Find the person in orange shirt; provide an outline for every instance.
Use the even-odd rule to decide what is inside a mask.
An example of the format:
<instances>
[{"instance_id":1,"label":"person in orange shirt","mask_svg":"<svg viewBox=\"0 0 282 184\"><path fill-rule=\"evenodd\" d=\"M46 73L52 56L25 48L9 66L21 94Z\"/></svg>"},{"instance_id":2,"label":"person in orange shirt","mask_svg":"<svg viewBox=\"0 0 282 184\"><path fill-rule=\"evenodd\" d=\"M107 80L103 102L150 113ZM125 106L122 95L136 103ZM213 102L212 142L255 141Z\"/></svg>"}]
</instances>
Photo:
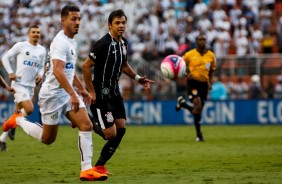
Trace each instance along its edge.
<instances>
[{"instance_id":1,"label":"person in orange shirt","mask_svg":"<svg viewBox=\"0 0 282 184\"><path fill-rule=\"evenodd\" d=\"M206 45L207 41L207 37L204 33L200 33L196 39L196 48L186 52L183 58L187 66L187 84L188 100L193 104L188 104L183 96L179 96L177 100L176 111L178 111L182 108L187 109L193 114L194 118L194 123L196 130L197 138L196 136L196 141L204 141L203 135L201 131L201 126L200 124L202 112L206 99L207 101L208 92L211 87L212 82L211 81L213 72L216 70L216 59L215 54L211 51L207 49Z\"/></svg>"}]
</instances>

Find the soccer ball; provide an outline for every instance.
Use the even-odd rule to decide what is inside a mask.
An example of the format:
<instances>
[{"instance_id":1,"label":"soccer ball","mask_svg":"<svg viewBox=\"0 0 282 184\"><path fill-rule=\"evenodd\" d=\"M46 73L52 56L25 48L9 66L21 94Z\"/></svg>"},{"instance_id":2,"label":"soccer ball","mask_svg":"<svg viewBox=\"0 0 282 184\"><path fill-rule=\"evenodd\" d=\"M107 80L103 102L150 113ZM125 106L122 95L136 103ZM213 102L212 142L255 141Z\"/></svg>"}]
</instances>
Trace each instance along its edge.
<instances>
[{"instance_id":1,"label":"soccer ball","mask_svg":"<svg viewBox=\"0 0 282 184\"><path fill-rule=\"evenodd\" d=\"M163 75L163 76L171 80L175 80L179 78L182 78L186 73L186 66L185 62L182 57L181 57L177 55L169 55L163 59L160 66L161 71Z\"/></svg>"}]
</instances>

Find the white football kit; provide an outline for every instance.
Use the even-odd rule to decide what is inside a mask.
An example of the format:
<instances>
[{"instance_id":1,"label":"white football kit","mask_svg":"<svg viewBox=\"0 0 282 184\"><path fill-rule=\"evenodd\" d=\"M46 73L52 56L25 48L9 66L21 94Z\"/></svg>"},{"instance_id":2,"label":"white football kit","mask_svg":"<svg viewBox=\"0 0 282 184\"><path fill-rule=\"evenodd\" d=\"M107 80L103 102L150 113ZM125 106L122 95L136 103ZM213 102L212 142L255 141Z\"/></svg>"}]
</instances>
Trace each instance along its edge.
<instances>
[{"instance_id":1,"label":"white football kit","mask_svg":"<svg viewBox=\"0 0 282 184\"><path fill-rule=\"evenodd\" d=\"M42 121L44 124L55 125L59 123L60 119L60 114L64 114L71 110L70 95L60 85L53 73L53 68L54 66L52 60L54 59L58 59L65 62L64 72L68 81L71 86L73 85L73 80L75 72L75 67L77 59L76 44L75 40L67 37L64 33L62 29L55 37L52 42L50 48L50 60L51 60L49 69L46 73L46 78L41 87L39 94L39 101L40 111L42 115ZM79 97L80 101L80 107L85 107L83 102Z\"/></svg>"},{"instance_id":2,"label":"white football kit","mask_svg":"<svg viewBox=\"0 0 282 184\"><path fill-rule=\"evenodd\" d=\"M15 98L15 101L19 103L19 102L27 100L31 100L34 94L34 90L36 77L39 73L42 77L44 73L44 67L46 56L46 49L39 44L33 45L27 41L22 42L18 42L3 56L2 61L5 68L8 74L15 73L18 78L12 81L11 86L15 89L16 93L14 94ZM12 68L10 62L14 59L16 59L16 72L14 72Z\"/></svg>"}]
</instances>

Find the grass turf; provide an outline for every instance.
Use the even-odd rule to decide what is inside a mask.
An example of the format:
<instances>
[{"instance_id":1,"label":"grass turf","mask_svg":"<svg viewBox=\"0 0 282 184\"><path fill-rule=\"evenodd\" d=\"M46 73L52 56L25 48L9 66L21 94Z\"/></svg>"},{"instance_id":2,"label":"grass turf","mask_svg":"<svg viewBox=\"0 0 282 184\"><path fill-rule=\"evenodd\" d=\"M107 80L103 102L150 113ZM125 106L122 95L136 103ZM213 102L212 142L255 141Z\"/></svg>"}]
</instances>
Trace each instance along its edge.
<instances>
[{"instance_id":1,"label":"grass turf","mask_svg":"<svg viewBox=\"0 0 282 184\"><path fill-rule=\"evenodd\" d=\"M106 165L109 171L113 173L104 183L125 184L166 184L170 183L179 184L193 183L194 184L249 184L280 184L282 180L282 125L240 126L225 125L227 126L203 126L203 131L206 142L195 142L195 131L193 126L128 126L125 137L113 158ZM8 148L8 152L0 152L0 184L21 183L47 183L79 183L80 158L77 146L77 129L72 129L67 126L60 126L57 139L54 144L47 146L40 143L36 140L26 135L21 128L17 128L15 141L8 140L7 144ZM98 135L93 133L94 153L93 164L97 159L104 142Z\"/></svg>"}]
</instances>

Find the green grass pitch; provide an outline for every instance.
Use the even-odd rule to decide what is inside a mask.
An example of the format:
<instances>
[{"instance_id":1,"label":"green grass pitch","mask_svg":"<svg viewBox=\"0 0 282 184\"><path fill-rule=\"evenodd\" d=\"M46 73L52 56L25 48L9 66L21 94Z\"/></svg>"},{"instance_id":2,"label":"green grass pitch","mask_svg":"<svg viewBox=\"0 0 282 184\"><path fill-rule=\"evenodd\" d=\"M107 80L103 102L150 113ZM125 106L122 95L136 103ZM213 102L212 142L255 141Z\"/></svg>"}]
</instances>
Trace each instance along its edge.
<instances>
[{"instance_id":1,"label":"green grass pitch","mask_svg":"<svg viewBox=\"0 0 282 184\"><path fill-rule=\"evenodd\" d=\"M220 126L213 126L203 125L203 131L206 142L195 142L195 133L194 126L128 126L126 134L121 144L116 153L106 165L109 171L113 173L104 183L119 184L228 184L280 184L282 180L282 125L268 125L236 126L232 125ZM79 179L80 162L80 158L77 146L77 129L72 129L68 126L60 126L58 136L56 142L49 146L43 145L36 140L24 134L21 128L17 128L15 141L7 141L8 152L0 152L0 183L3 184L17 183L26 184L34 183L38 184L63 183L82 183ZM98 135L93 134L94 152L93 164L95 163L98 157L104 142Z\"/></svg>"}]
</instances>

